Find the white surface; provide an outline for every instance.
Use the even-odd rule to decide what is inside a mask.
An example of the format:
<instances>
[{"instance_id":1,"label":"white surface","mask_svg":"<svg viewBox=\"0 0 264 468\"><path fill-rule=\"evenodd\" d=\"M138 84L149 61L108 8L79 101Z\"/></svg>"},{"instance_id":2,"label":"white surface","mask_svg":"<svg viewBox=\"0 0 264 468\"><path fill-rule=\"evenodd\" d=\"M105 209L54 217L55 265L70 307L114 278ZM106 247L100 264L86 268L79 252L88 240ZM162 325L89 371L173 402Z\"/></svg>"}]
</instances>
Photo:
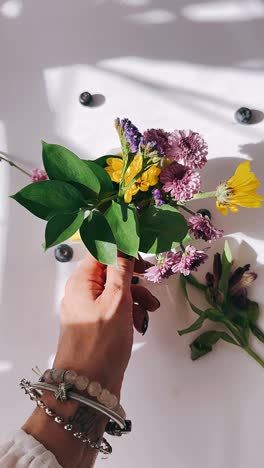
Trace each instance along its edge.
<instances>
[{"instance_id":1,"label":"white surface","mask_svg":"<svg viewBox=\"0 0 264 468\"><path fill-rule=\"evenodd\" d=\"M64 144L83 157L96 157L119 144L112 123L116 116L128 116L140 127L190 128L202 132L209 143L210 159L203 178L206 189L213 189L218 181L227 178L241 159L254 160L253 167L263 182L264 152L264 122L249 126L237 125L233 118L234 112L241 104L264 111L263 72L263 26L264 4L261 0L220 1L154 0L47 0L41 3L34 0L0 0L0 148L7 151L28 168L41 165L40 139ZM123 402L133 420L133 434L114 442L114 454L108 461L98 462L98 466L139 468L238 468L263 468L263 370L238 350L222 342L212 354L194 363L190 361L188 344L194 336L179 337L176 330L187 326L194 318L181 297L176 276L165 286L151 286L162 302L161 310L151 317L149 329L145 337L135 336L137 345L130 364L123 390ZM32 407L18 389L18 378L30 375L30 368L37 363L44 369L55 350L58 328L58 308L65 280L76 264L57 264L51 253L44 255L41 248L45 225L6 197L25 184L25 178L1 163L0 172L0 282L1 305L0 342L1 433L17 427L24 419ZM242 263L250 261L260 277L252 293L263 305L263 211L241 211L224 219L220 214L214 214L214 223L220 227L224 226ZM105 102L95 108L83 108L78 101L78 95L85 90L105 96ZM259 322L264 326L264 315ZM259 349L264 355L263 345Z\"/></svg>"}]
</instances>

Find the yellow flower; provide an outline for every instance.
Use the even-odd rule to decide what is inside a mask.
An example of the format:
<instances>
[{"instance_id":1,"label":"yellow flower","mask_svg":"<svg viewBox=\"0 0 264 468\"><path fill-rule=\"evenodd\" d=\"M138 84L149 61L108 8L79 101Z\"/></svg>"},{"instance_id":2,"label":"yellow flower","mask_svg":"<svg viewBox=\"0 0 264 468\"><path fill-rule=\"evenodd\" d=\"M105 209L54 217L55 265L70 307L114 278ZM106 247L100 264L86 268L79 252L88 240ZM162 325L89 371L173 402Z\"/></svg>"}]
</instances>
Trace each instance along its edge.
<instances>
[{"instance_id":1,"label":"yellow flower","mask_svg":"<svg viewBox=\"0 0 264 468\"><path fill-rule=\"evenodd\" d=\"M130 203L132 201L132 197L137 194L139 190L145 192L143 191L148 191L150 186L155 186L158 182L158 177L161 171L154 163L150 168L141 175L141 177L136 180L135 183L126 190L124 195L124 199L126 203ZM119 158L108 158L106 161L108 166L105 169L108 173L112 181L119 183L121 179L122 170L123 166L123 159ZM124 179L126 186L131 182L142 169L142 155L138 153L134 158L127 170Z\"/></svg>"},{"instance_id":2,"label":"yellow flower","mask_svg":"<svg viewBox=\"0 0 264 468\"><path fill-rule=\"evenodd\" d=\"M224 215L228 215L228 209L234 213L238 212L238 206L250 208L261 208L264 197L257 194L256 191L261 184L253 172L251 172L250 161L245 161L238 166L233 176L226 182L219 185L216 192L216 196L217 200L216 205L217 209Z\"/></svg>"},{"instance_id":3,"label":"yellow flower","mask_svg":"<svg viewBox=\"0 0 264 468\"><path fill-rule=\"evenodd\" d=\"M81 239L79 231L80 230L76 231L76 233L72 235L69 239L69 240L73 242L77 242L81 241Z\"/></svg>"}]
</instances>

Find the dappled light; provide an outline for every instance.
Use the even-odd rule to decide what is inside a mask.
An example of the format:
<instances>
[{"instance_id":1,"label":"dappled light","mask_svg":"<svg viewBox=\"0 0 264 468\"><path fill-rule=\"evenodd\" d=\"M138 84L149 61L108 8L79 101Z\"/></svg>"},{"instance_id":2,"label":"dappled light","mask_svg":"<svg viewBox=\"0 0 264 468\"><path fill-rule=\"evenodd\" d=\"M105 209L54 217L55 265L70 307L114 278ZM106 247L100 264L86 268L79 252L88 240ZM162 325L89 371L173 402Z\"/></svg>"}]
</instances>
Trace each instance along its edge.
<instances>
[{"instance_id":1,"label":"dappled light","mask_svg":"<svg viewBox=\"0 0 264 468\"><path fill-rule=\"evenodd\" d=\"M0 14L1 14L6 17L12 19L14 19L20 16L21 12L22 12L23 4L21 0L6 0L0 7Z\"/></svg>"}]
</instances>

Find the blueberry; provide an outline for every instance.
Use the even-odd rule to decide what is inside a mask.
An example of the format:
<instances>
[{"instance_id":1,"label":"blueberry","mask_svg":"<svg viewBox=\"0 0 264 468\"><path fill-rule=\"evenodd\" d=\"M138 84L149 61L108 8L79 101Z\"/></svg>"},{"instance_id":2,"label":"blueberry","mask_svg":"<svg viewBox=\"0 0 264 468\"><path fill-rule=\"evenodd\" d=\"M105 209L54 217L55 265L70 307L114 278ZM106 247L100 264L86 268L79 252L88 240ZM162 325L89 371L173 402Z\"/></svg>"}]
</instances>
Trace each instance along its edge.
<instances>
[{"instance_id":1,"label":"blueberry","mask_svg":"<svg viewBox=\"0 0 264 468\"><path fill-rule=\"evenodd\" d=\"M206 216L210 217L208 218L211 219L211 215L210 211L204 208L205 209L200 209L196 212L202 214L203 217Z\"/></svg>"},{"instance_id":2,"label":"blueberry","mask_svg":"<svg viewBox=\"0 0 264 468\"><path fill-rule=\"evenodd\" d=\"M240 107L235 113L235 117L236 121L243 124L247 124L251 121L252 117L252 111L248 108L244 107Z\"/></svg>"},{"instance_id":3,"label":"blueberry","mask_svg":"<svg viewBox=\"0 0 264 468\"><path fill-rule=\"evenodd\" d=\"M56 247L54 253L56 260L58 260L60 262L68 262L72 260L73 256L73 251L72 247L66 244L60 244L60 245Z\"/></svg>"},{"instance_id":4,"label":"blueberry","mask_svg":"<svg viewBox=\"0 0 264 468\"><path fill-rule=\"evenodd\" d=\"M85 92L81 93L79 97L79 100L82 105L87 106L91 103L93 98L91 93L90 95L89 91L88 93L86 90Z\"/></svg>"}]
</instances>

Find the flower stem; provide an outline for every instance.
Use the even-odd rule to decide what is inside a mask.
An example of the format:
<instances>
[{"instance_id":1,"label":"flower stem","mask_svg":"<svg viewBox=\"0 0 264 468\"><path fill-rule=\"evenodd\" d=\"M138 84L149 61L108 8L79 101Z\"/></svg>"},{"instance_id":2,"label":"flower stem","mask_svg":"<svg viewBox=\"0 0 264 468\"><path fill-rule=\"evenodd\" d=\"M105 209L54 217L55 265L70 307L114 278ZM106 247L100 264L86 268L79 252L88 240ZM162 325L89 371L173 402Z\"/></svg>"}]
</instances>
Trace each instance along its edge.
<instances>
[{"instance_id":1,"label":"flower stem","mask_svg":"<svg viewBox=\"0 0 264 468\"><path fill-rule=\"evenodd\" d=\"M22 168L10 160L5 157L4 152L3 154L0 150L0 161L2 160L6 162L11 166L15 168L24 174L30 177L31 177L31 174L26 171Z\"/></svg>"},{"instance_id":2,"label":"flower stem","mask_svg":"<svg viewBox=\"0 0 264 468\"><path fill-rule=\"evenodd\" d=\"M178 203L177 206L181 208L187 212L192 215L195 215L196 213L188 208L184 205Z\"/></svg>"},{"instance_id":3,"label":"flower stem","mask_svg":"<svg viewBox=\"0 0 264 468\"><path fill-rule=\"evenodd\" d=\"M191 200L202 199L211 198L215 198L216 196L216 192L214 191L212 192L201 192L197 194L194 195Z\"/></svg>"},{"instance_id":4,"label":"flower stem","mask_svg":"<svg viewBox=\"0 0 264 468\"><path fill-rule=\"evenodd\" d=\"M96 208L98 209L100 206L109 201L116 199L118 194L117 193L113 195L102 200L97 204Z\"/></svg>"},{"instance_id":5,"label":"flower stem","mask_svg":"<svg viewBox=\"0 0 264 468\"><path fill-rule=\"evenodd\" d=\"M246 347L241 348L244 349L247 354L251 356L254 360L264 368L264 362L260 356L256 353L248 346Z\"/></svg>"}]
</instances>

